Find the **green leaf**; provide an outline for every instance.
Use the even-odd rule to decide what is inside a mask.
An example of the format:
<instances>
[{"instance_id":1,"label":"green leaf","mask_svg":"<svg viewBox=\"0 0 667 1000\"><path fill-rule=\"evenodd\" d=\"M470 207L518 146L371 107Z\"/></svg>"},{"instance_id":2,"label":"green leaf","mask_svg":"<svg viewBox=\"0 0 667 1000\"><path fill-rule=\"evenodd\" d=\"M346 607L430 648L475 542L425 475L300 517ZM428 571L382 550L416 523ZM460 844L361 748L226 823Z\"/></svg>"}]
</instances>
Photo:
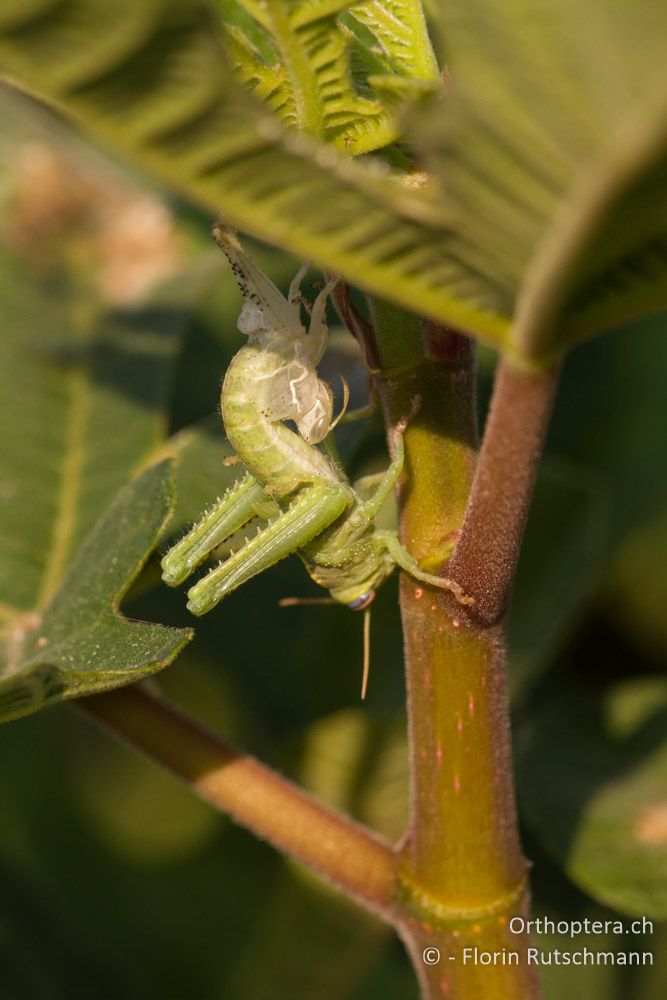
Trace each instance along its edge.
<instances>
[{"instance_id":1,"label":"green leaf","mask_svg":"<svg viewBox=\"0 0 667 1000\"><path fill-rule=\"evenodd\" d=\"M639 648L654 654L657 660L663 660L667 649L667 620L665 614L667 603L667 513L663 510L632 532L622 545L606 582L606 592L612 606L615 624L626 634L630 635Z\"/></svg>"},{"instance_id":2,"label":"green leaf","mask_svg":"<svg viewBox=\"0 0 667 1000\"><path fill-rule=\"evenodd\" d=\"M66 284L39 283L20 261L5 257L0 268L0 295L3 305L0 345L0 395L3 401L4 426L0 444L0 603L24 612L43 606L58 585L73 550L118 489L158 443L163 433L162 407L168 397L170 373L183 327L183 310L158 300L149 307L121 312L102 312L76 298Z\"/></svg>"},{"instance_id":3,"label":"green leaf","mask_svg":"<svg viewBox=\"0 0 667 1000\"><path fill-rule=\"evenodd\" d=\"M497 312L495 302L475 287L470 295L470 270L451 251L451 216L433 192L410 187L377 163L358 164L305 136L281 128L280 123L238 85L226 65L218 28L207 6L195 0L124 0L112 10L101 0L40 4L33 0L11 1L0 8L0 64L16 82L59 103L104 140L131 154L165 180L247 230L338 272L369 290L412 307L497 342L502 339L509 320Z\"/></svg>"},{"instance_id":4,"label":"green leaf","mask_svg":"<svg viewBox=\"0 0 667 1000\"><path fill-rule=\"evenodd\" d=\"M546 699L522 734L518 746L519 789L525 815L548 849L563 865L568 876L593 897L625 913L664 919L667 913L667 686L663 679L621 683L594 699L577 688Z\"/></svg>"},{"instance_id":5,"label":"green leaf","mask_svg":"<svg viewBox=\"0 0 667 1000\"><path fill-rule=\"evenodd\" d=\"M359 3L346 5L341 18L342 22L353 28L357 37L365 43L366 50L381 58L384 64L392 69L397 79L433 80L439 76L438 66L428 38L423 9L419 0L363 0ZM362 26L365 31L359 31L357 25Z\"/></svg>"},{"instance_id":6,"label":"green leaf","mask_svg":"<svg viewBox=\"0 0 667 1000\"><path fill-rule=\"evenodd\" d=\"M0 394L3 404L3 433L0 439L0 625L2 656L0 715L12 718L59 698L125 682L168 661L184 640L156 626L136 626L118 641L120 620L112 617L111 600L125 591L147 553L153 530L147 517L143 524L145 551L128 548L120 579L104 578L125 544L114 535L89 561L90 580L72 578L72 559L110 501L138 468L147 464L163 437L173 369L187 315L183 302L192 294L193 281L183 292L164 286L150 297L135 283L134 298L142 294L142 305L112 306L120 281L123 292L150 267L149 281L160 272L162 247L169 246L168 215L159 251L152 252L142 240L131 238L131 253L109 221L114 212L127 211L136 222L161 207L158 201L84 150L64 150L62 125L45 123L25 104L19 129L14 127L10 108L3 139L9 167L2 190L3 244L0 248ZM83 609L96 631L79 630L74 644L77 591L68 592L69 582L100 604L107 599L109 620L88 605ZM21 195L27 152L29 168L41 164L47 182L33 183L27 200ZM168 511L160 488L156 487L154 518L161 524ZM107 665L97 662L107 637L112 644ZM105 580L104 595L95 588ZM119 662L123 645L127 662Z\"/></svg>"},{"instance_id":7,"label":"green leaf","mask_svg":"<svg viewBox=\"0 0 667 1000\"><path fill-rule=\"evenodd\" d=\"M240 86L225 61L220 26L202 0L123 0L111 10L102 0L6 0L0 12L0 60L10 76L64 106L100 136L139 159L164 179L244 228L333 270L370 291L486 339L524 363L548 363L571 342L667 304L666 203L667 102L661 40L667 33L667 8L656 0L640 0L630 8L623 0L591 0L583 17L576 0L513 0L501 6L490 0L454 0L443 7L442 20L453 87L445 99L408 109L405 131L434 177L430 186L408 188L403 179L368 163L353 164L335 150L286 129ZM257 94L314 133L343 147L365 148L358 103L421 89L417 34L412 34L406 63L399 65L399 37L390 37L392 16L414 21L416 8L396 3L354 5L334 23L338 3L296 5L311 21L284 26L292 61L273 59L257 39L268 31L266 7L244 0L244 18L229 16L233 56ZM312 31L318 46L340 45L340 27L350 32L351 78L358 94L345 115L340 101L342 56L332 53L332 102L327 123L314 126L294 115L294 80L312 80L306 103L322 119L322 91L329 63L319 65L322 87L313 82L314 63L296 71L297 33Z\"/></svg>"},{"instance_id":8,"label":"green leaf","mask_svg":"<svg viewBox=\"0 0 667 1000\"><path fill-rule=\"evenodd\" d=\"M630 531L634 531L647 519L655 519L667 504L667 463L656 461L664 440L664 388L667 381L667 339L665 335L665 313L613 332L604 340L593 341L582 347L564 368L560 390L562 403L556 407L550 433L551 446L557 454L565 454L576 464L586 469L609 490L611 498L609 542L617 546Z\"/></svg>"},{"instance_id":9,"label":"green leaf","mask_svg":"<svg viewBox=\"0 0 667 1000\"><path fill-rule=\"evenodd\" d=\"M167 665L191 637L192 631L130 621L118 613L119 604L153 548L172 506L170 462L163 462L147 470L139 479L124 488L81 545L56 594L41 614L16 615L8 624L10 631L0 674L0 718L4 721L34 712L48 704L131 683Z\"/></svg>"},{"instance_id":10,"label":"green leaf","mask_svg":"<svg viewBox=\"0 0 667 1000\"><path fill-rule=\"evenodd\" d=\"M239 465L225 466L224 461L235 454L224 436L224 429L220 419L217 415L171 437L165 446L165 451L176 460L175 472L176 500L173 514L168 523L165 537L172 538L201 516L202 507L210 504L227 490L245 472L244 467Z\"/></svg>"},{"instance_id":11,"label":"green leaf","mask_svg":"<svg viewBox=\"0 0 667 1000\"><path fill-rule=\"evenodd\" d=\"M456 209L455 237L476 285L491 295L500 314L514 317L514 327L507 346L522 357L542 357L557 354L571 342L667 304L667 88L664 71L664 38L667 33L667 7L659 0L590 0L583 11L579 0L451 0L441 9L441 25L453 85L448 99L430 108L414 130L426 162L440 180L447 198Z\"/></svg>"},{"instance_id":12,"label":"green leaf","mask_svg":"<svg viewBox=\"0 0 667 1000\"><path fill-rule=\"evenodd\" d=\"M355 11L361 18L354 25L368 24L363 42L337 17L346 6L338 0L284 2L280 0L261 5L251 0L216 0L231 62L237 77L290 126L313 135L355 156L383 147L398 138L399 130L383 101L376 96L368 79L374 59L373 47L384 55L381 69L391 75L416 73L437 81L437 70L420 6L415 1L383 6L377 2L362 4ZM363 66L365 53L369 62Z\"/></svg>"}]
</instances>

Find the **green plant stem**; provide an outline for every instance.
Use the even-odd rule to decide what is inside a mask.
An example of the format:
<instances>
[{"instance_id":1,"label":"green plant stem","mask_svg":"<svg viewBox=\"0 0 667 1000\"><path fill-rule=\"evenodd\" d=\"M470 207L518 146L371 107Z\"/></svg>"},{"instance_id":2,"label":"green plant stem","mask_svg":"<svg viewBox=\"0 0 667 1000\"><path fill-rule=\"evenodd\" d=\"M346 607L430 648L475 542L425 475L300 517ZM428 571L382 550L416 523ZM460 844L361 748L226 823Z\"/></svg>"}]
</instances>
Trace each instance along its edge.
<instances>
[{"instance_id":1,"label":"green plant stem","mask_svg":"<svg viewBox=\"0 0 667 1000\"><path fill-rule=\"evenodd\" d=\"M199 796L291 857L313 870L351 898L386 920L393 919L396 855L389 844L367 830L317 803L303 791L250 756L236 751L143 686L132 686L82 699L76 704L113 734L142 752L186 782Z\"/></svg>"},{"instance_id":2,"label":"green plant stem","mask_svg":"<svg viewBox=\"0 0 667 1000\"><path fill-rule=\"evenodd\" d=\"M398 854L382 839L313 801L307 794L250 757L233 750L144 688L127 688L81 700L81 707L106 727L182 778L203 798L397 927L415 964L425 1000L440 997L468 1000L537 1000L540 994L535 970L526 962L527 937L511 934L511 917L528 915L527 869L518 838L510 751L504 615L556 375L528 375L501 364L479 463L475 411L475 366L471 341L454 332L425 322L422 345L400 337L401 311L377 303L373 309L379 367L376 383L391 427L412 412L405 436L406 466L399 492L402 540L426 570L438 570L456 545L447 573L458 571L468 593L492 595L480 614L467 612L450 593L401 578L401 611L404 631L411 761L411 814L409 827ZM500 519L506 536L497 546L505 559L496 560L479 589L481 513ZM478 956L496 952L497 959L486 963ZM506 463L511 456L514 474L507 474ZM423 960L438 954L438 963Z\"/></svg>"},{"instance_id":3,"label":"green plant stem","mask_svg":"<svg viewBox=\"0 0 667 1000\"><path fill-rule=\"evenodd\" d=\"M491 628L467 618L452 596L401 576L401 610L404 632L411 763L411 820L401 852L400 878L404 915L401 932L419 975L424 998L443 997L471 1000L533 1000L540 995L537 980L525 959L527 941L509 933L509 919L527 911L526 865L519 843L514 797L505 670L505 635L502 622ZM419 396L421 406L405 432L406 470L399 497L402 541L424 566L434 567L457 535L464 518L476 467L475 370L471 341L428 323L424 328L425 357L418 366L377 379L390 427L409 410L410 402ZM491 952L506 949L518 952L518 966L464 961L471 947ZM441 961L431 966L421 958L426 948L438 948ZM377 329L381 357L387 356L383 331Z\"/></svg>"}]
</instances>

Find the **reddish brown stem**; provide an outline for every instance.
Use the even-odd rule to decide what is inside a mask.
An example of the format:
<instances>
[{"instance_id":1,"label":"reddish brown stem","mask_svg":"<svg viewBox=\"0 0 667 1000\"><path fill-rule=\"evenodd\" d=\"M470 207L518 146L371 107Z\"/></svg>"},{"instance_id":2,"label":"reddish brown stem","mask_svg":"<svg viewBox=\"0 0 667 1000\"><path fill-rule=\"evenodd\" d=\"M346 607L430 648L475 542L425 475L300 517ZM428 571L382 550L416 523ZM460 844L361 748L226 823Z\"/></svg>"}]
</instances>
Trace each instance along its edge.
<instances>
[{"instance_id":1,"label":"reddish brown stem","mask_svg":"<svg viewBox=\"0 0 667 1000\"><path fill-rule=\"evenodd\" d=\"M379 360L374 330L371 324L359 313L351 299L348 285L340 279L339 282L335 285L330 297L340 318L358 342L362 350L365 364L369 372L373 373L379 371Z\"/></svg>"},{"instance_id":2,"label":"reddish brown stem","mask_svg":"<svg viewBox=\"0 0 667 1000\"><path fill-rule=\"evenodd\" d=\"M502 620L507 610L529 506L557 383L558 370L527 371L516 368L505 358L499 361L483 442L459 540L446 572L475 602L472 617L488 626Z\"/></svg>"}]
</instances>

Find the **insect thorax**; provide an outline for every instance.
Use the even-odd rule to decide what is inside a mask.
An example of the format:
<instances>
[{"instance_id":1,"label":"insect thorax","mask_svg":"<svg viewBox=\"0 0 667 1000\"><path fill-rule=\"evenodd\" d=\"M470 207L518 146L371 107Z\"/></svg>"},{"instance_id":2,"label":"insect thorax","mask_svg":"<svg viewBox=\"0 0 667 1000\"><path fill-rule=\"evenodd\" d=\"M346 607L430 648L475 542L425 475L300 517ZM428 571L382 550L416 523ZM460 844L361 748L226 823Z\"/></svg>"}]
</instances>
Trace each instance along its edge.
<instances>
[{"instance_id":1,"label":"insect thorax","mask_svg":"<svg viewBox=\"0 0 667 1000\"><path fill-rule=\"evenodd\" d=\"M394 569L394 562L384 548L377 544L371 528L360 538L350 545L337 541L338 532L335 525L326 533L329 537L323 541L319 539L316 545L305 546L300 554L312 579L330 592L336 601L347 606L353 605L361 598L378 588Z\"/></svg>"}]
</instances>

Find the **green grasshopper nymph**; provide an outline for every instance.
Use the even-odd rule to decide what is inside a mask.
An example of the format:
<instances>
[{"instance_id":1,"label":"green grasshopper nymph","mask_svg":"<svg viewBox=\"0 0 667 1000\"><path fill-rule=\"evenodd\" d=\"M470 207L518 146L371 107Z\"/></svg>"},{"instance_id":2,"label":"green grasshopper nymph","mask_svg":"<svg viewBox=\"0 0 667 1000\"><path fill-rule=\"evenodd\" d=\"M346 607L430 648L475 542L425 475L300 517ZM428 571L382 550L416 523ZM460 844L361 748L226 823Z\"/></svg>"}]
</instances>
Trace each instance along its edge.
<instances>
[{"instance_id":1,"label":"green grasshopper nymph","mask_svg":"<svg viewBox=\"0 0 667 1000\"><path fill-rule=\"evenodd\" d=\"M247 472L162 559L163 579L172 586L180 584L221 544L257 517L264 523L257 534L207 573L188 591L188 610L203 616L240 585L296 551L311 577L331 594L331 599L355 611L369 608L377 589L398 564L415 579L453 592L461 603L473 603L453 581L424 572L393 532L375 527L376 516L401 474L404 458L403 435L408 419L399 422L392 432L393 459L372 496L364 500L335 462L316 445L332 430L332 390L317 376L317 366L326 348L326 302L335 280L321 289L312 306L308 332L302 327L300 283L306 268L300 270L291 284L287 299L245 253L235 235L221 223L214 228L214 237L228 259L245 299L237 326L249 341L233 358L225 375L221 396L221 410L227 437ZM286 426L284 420L293 420L298 433Z\"/></svg>"}]
</instances>

